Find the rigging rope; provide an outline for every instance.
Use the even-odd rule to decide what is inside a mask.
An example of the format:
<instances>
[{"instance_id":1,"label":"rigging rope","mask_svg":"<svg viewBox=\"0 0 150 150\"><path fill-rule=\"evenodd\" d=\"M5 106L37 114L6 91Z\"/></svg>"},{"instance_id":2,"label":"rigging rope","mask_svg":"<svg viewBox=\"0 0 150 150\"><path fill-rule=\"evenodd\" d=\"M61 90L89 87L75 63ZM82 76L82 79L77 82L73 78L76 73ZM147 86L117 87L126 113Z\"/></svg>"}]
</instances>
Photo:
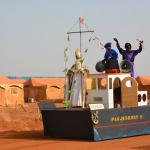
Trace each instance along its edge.
<instances>
[{"instance_id":1,"label":"rigging rope","mask_svg":"<svg viewBox=\"0 0 150 150\"><path fill-rule=\"evenodd\" d=\"M68 31L69 32L75 27L78 22L79 24L79 20L78 19Z\"/></svg>"}]
</instances>

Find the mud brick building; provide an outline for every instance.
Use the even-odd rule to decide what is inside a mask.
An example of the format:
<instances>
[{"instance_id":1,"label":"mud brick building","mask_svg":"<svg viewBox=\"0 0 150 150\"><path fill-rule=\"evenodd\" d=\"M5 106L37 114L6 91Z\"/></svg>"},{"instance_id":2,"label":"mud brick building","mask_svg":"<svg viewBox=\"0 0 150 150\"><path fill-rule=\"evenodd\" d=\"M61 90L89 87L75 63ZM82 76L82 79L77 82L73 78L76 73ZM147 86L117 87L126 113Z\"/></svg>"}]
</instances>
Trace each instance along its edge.
<instances>
[{"instance_id":1,"label":"mud brick building","mask_svg":"<svg viewBox=\"0 0 150 150\"><path fill-rule=\"evenodd\" d=\"M24 93L23 84L24 80L20 80L16 79L15 80L11 80L4 76L0 76L0 106L14 106L19 104L23 104L24 102Z\"/></svg>"},{"instance_id":2,"label":"mud brick building","mask_svg":"<svg viewBox=\"0 0 150 150\"><path fill-rule=\"evenodd\" d=\"M24 85L24 94L25 102L28 102L29 99L32 99L36 101L47 100L59 101L63 100L64 96L64 78L31 78L25 82Z\"/></svg>"}]
</instances>

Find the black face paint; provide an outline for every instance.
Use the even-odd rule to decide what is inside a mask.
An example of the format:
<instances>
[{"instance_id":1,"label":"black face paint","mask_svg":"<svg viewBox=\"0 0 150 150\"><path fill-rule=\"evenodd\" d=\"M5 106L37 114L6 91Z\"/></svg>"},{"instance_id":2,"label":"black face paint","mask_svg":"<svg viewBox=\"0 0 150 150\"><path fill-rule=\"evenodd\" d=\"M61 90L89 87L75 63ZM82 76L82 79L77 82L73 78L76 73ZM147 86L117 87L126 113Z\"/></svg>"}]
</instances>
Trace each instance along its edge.
<instances>
[{"instance_id":1,"label":"black face paint","mask_svg":"<svg viewBox=\"0 0 150 150\"><path fill-rule=\"evenodd\" d=\"M131 44L130 43L126 43L125 45L125 49L128 51L132 50L131 49Z\"/></svg>"}]
</instances>

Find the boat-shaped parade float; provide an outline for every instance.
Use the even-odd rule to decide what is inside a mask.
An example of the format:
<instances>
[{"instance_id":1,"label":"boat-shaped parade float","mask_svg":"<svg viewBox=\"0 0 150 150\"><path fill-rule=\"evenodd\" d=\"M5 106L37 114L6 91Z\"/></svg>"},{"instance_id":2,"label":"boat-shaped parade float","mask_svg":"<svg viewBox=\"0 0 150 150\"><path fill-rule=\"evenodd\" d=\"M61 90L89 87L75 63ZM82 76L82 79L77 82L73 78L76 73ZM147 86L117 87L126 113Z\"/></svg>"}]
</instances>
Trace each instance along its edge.
<instances>
[{"instance_id":1,"label":"boat-shaped parade float","mask_svg":"<svg viewBox=\"0 0 150 150\"><path fill-rule=\"evenodd\" d=\"M64 97L65 107L56 107L55 103L51 102L43 102L39 103L39 107L42 115L43 124L44 128L44 135L47 136L61 138L71 138L92 140L94 141L103 140L126 137L139 135L150 134L150 107L149 102L147 98L147 91L139 91L137 81L130 75L129 70L131 68L123 68L120 73L103 73L104 69L102 65L96 66L96 70L102 71L102 73L92 74L88 70L85 65L82 58L81 47L81 37L82 33L91 32L91 33L95 32L91 30L83 31L81 30L82 18L79 18L80 31L76 32L68 32L68 35L75 33L80 33L80 49L76 49L76 61L74 65L69 69L65 71L65 86Z\"/></svg>"}]
</instances>

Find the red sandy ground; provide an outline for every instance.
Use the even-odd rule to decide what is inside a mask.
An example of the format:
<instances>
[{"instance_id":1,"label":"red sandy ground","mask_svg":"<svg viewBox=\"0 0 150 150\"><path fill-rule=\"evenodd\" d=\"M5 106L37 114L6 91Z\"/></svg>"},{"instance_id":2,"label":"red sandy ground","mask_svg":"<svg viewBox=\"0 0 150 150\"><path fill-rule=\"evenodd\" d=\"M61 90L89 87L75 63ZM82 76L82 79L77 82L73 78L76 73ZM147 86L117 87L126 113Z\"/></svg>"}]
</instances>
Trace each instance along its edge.
<instances>
[{"instance_id":1,"label":"red sandy ground","mask_svg":"<svg viewBox=\"0 0 150 150\"><path fill-rule=\"evenodd\" d=\"M127 138L125 138L110 140L94 142L79 140L57 139L44 137L43 132L43 128L42 123L39 119L39 113L36 104L28 104L30 105L26 105L23 107L19 106L15 108L0 108L0 150L41 150L41 149L45 150L49 149L50 150L150 150L150 135L139 136Z\"/></svg>"}]
</instances>

